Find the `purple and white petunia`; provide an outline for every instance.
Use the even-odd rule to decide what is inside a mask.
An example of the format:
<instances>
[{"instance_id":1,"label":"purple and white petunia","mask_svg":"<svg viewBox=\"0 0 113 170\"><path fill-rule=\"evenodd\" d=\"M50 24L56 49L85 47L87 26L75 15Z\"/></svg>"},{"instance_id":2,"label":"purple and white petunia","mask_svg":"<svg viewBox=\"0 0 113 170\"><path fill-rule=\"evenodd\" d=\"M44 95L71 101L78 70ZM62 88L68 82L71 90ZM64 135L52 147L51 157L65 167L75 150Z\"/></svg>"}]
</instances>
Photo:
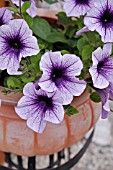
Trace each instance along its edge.
<instances>
[{"instance_id":1,"label":"purple and white petunia","mask_svg":"<svg viewBox=\"0 0 113 170\"><path fill-rule=\"evenodd\" d=\"M110 111L109 99L110 93L110 87L108 86L107 88L103 89L99 90L101 89L96 89L96 90L100 96L101 97L102 105L102 116L100 116L104 119L108 117L108 114Z\"/></svg>"},{"instance_id":2,"label":"purple and white petunia","mask_svg":"<svg viewBox=\"0 0 113 170\"><path fill-rule=\"evenodd\" d=\"M8 24L11 19L12 19L12 14L10 10L9 10L4 7L0 8L0 26L5 25L3 24Z\"/></svg>"},{"instance_id":3,"label":"purple and white petunia","mask_svg":"<svg viewBox=\"0 0 113 170\"><path fill-rule=\"evenodd\" d=\"M110 83L110 84L107 88L103 89L99 89L95 88L96 92L97 91L101 98L102 104L102 117L103 119L107 118L110 111L110 101L108 100L113 100L113 83Z\"/></svg>"},{"instance_id":4,"label":"purple and white petunia","mask_svg":"<svg viewBox=\"0 0 113 170\"><path fill-rule=\"evenodd\" d=\"M43 72L43 74L41 78L39 80L39 86L44 90L49 91L47 92L52 92L56 90L58 90L61 94L62 95L64 100L63 105L65 105L70 104L73 98L73 94L75 96L79 96L84 90L86 86L86 85L85 81L77 79L79 78L74 77L80 75L80 74L83 67L82 60L81 62L80 58L75 55L71 54L66 54L62 56L60 52L46 52L42 57L40 63L40 68Z\"/></svg>"},{"instance_id":5,"label":"purple and white petunia","mask_svg":"<svg viewBox=\"0 0 113 170\"><path fill-rule=\"evenodd\" d=\"M62 104L63 103L63 99L60 94L61 93L57 92L49 93L41 89L37 90L36 89L34 84L33 83L29 83L24 87L23 92L24 96L22 97L18 103L17 107L15 107L15 110L18 115L23 119L27 120L27 124L29 128L30 128L36 132L41 133L43 132L47 121L56 124L58 124L63 120L64 116L64 110Z\"/></svg>"},{"instance_id":6,"label":"purple and white petunia","mask_svg":"<svg viewBox=\"0 0 113 170\"><path fill-rule=\"evenodd\" d=\"M111 53L112 49L112 44L110 43L104 45L103 49L103 51L100 47L93 52L92 55L93 66L89 69L90 74L91 74L94 87L101 89L103 89L109 86L110 82L113 82L113 58L110 58Z\"/></svg>"},{"instance_id":7,"label":"purple and white petunia","mask_svg":"<svg viewBox=\"0 0 113 170\"><path fill-rule=\"evenodd\" d=\"M21 58L24 57L35 55L39 52L39 48L37 43L37 39L33 36L32 37L32 32L29 28L26 22L22 19L17 19L10 21L8 25L4 25L1 27L0 28L0 69L2 70L7 69L8 74L14 75L15 74L19 74L21 73L17 72Z\"/></svg>"},{"instance_id":8,"label":"purple and white petunia","mask_svg":"<svg viewBox=\"0 0 113 170\"><path fill-rule=\"evenodd\" d=\"M106 43L107 42L113 42L113 1L111 0L99 0L95 2L94 3L94 4L92 8L88 11L86 17L85 15L84 21L85 27L86 25L88 29L92 31L96 30L101 36L102 37L102 41Z\"/></svg>"},{"instance_id":9,"label":"purple and white petunia","mask_svg":"<svg viewBox=\"0 0 113 170\"><path fill-rule=\"evenodd\" d=\"M23 5L23 3L27 1L30 2L31 2L31 4L29 8L28 10L27 8L27 12L31 17L35 17L37 14L37 8L35 4L35 1L33 0L21 0L21 5ZM12 0L12 2L18 6L19 6L19 0Z\"/></svg>"},{"instance_id":10,"label":"purple and white petunia","mask_svg":"<svg viewBox=\"0 0 113 170\"><path fill-rule=\"evenodd\" d=\"M89 12L89 10L92 6L95 0L64 0L64 9L68 17L69 16L73 16L78 17L87 13L88 10Z\"/></svg>"}]
</instances>

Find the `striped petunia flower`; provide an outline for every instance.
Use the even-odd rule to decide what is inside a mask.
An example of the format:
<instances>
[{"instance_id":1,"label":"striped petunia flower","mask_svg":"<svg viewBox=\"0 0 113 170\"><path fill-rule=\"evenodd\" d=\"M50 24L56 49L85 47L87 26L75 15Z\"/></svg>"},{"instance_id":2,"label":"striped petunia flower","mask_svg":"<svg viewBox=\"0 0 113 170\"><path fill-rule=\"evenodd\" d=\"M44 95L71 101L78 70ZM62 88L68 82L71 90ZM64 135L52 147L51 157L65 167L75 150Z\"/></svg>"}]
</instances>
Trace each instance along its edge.
<instances>
[{"instance_id":1,"label":"striped petunia flower","mask_svg":"<svg viewBox=\"0 0 113 170\"><path fill-rule=\"evenodd\" d=\"M4 25L1 27L0 28L0 69L3 70L7 69L8 74L14 75L15 74L19 74L17 71L19 67L19 63L20 63L22 57L26 58L24 57L35 55L39 52L39 48L37 43L37 39L33 36L32 37L32 32L26 22L22 19L14 19L16 20L11 20L8 25Z\"/></svg>"},{"instance_id":2,"label":"striped petunia flower","mask_svg":"<svg viewBox=\"0 0 113 170\"><path fill-rule=\"evenodd\" d=\"M89 71L91 75L94 87L101 89L103 89L109 86L110 82L113 82L113 58L110 57L112 49L112 44L110 43L104 45L103 49L103 51L100 47L95 50L92 54L93 65L92 66L89 70Z\"/></svg>"},{"instance_id":3,"label":"striped petunia flower","mask_svg":"<svg viewBox=\"0 0 113 170\"><path fill-rule=\"evenodd\" d=\"M33 0L21 0L21 4L22 6L24 2L31 2L31 4L29 8L28 7L27 12L31 17L35 17L37 14L37 8L35 4L35 1ZM12 2L18 6L19 6L19 0L12 0Z\"/></svg>"},{"instance_id":4,"label":"striped petunia flower","mask_svg":"<svg viewBox=\"0 0 113 170\"><path fill-rule=\"evenodd\" d=\"M0 8L0 26L5 25L3 24L8 24L11 19L12 19L12 14L10 10L9 10L4 7Z\"/></svg>"},{"instance_id":5,"label":"striped petunia flower","mask_svg":"<svg viewBox=\"0 0 113 170\"><path fill-rule=\"evenodd\" d=\"M74 76L79 76L83 67L82 60L81 62L80 58L75 55L71 54L66 54L62 56L60 52L46 52L42 57L40 63L40 68L43 72L43 74L41 78L39 80L39 85L42 89L47 91L50 92L56 91L56 90L60 92L64 100L63 104L65 105L70 104L73 98L73 96L79 96L84 90L86 86L86 85L85 81L81 80Z\"/></svg>"},{"instance_id":6,"label":"striped petunia flower","mask_svg":"<svg viewBox=\"0 0 113 170\"><path fill-rule=\"evenodd\" d=\"M52 93L49 93L41 89L36 89L34 84L33 83L29 83L24 87L23 92L24 96L22 97L15 108L16 113L23 119L27 120L27 123L28 127L38 133L42 133L44 130L47 121L56 124L58 124L63 120L64 116L64 110L62 105L63 103L63 99L59 93L57 91Z\"/></svg>"},{"instance_id":7,"label":"striped petunia flower","mask_svg":"<svg viewBox=\"0 0 113 170\"><path fill-rule=\"evenodd\" d=\"M84 19L84 23L87 28L92 31L96 30L101 36L102 37L102 41L106 43L107 42L113 42L113 1L111 0L99 0L95 2L94 3L94 4L92 8L87 12L87 14Z\"/></svg>"},{"instance_id":8,"label":"striped petunia flower","mask_svg":"<svg viewBox=\"0 0 113 170\"><path fill-rule=\"evenodd\" d=\"M89 10L92 6L95 0L64 0L64 9L68 17L69 16L73 16L78 17L82 15L85 15Z\"/></svg>"}]
</instances>

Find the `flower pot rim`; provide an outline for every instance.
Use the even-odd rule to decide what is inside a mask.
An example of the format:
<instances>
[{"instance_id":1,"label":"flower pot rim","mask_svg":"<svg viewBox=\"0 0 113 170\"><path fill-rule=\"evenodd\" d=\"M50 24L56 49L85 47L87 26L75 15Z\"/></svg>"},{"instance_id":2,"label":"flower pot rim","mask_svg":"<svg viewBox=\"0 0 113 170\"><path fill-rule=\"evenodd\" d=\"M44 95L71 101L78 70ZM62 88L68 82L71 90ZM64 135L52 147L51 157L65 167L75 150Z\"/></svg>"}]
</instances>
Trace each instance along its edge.
<instances>
[{"instance_id":1,"label":"flower pot rim","mask_svg":"<svg viewBox=\"0 0 113 170\"><path fill-rule=\"evenodd\" d=\"M23 95L24 94L20 92L20 93L13 94L15 93L13 92L12 92L6 95L5 96L3 92L4 88L5 87L0 86L0 95L2 102L2 104L6 105L10 105L14 106L17 105L18 102ZM85 89L83 93L79 96L75 97L74 95L73 101L71 103L72 107L74 105L75 106L76 105L77 108L79 104L78 103L77 105L75 101L79 100L80 97L81 99L81 95L84 99L85 102L89 97L89 94L87 89Z\"/></svg>"}]
</instances>

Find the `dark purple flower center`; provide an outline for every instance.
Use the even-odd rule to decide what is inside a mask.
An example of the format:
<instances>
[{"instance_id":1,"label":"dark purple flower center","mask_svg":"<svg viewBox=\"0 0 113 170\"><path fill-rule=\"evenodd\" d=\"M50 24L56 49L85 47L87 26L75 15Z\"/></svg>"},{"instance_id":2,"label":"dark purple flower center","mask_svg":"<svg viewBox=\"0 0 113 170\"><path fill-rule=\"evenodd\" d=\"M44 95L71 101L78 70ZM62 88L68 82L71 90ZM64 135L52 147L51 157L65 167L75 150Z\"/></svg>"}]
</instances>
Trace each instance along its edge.
<instances>
[{"instance_id":1,"label":"dark purple flower center","mask_svg":"<svg viewBox=\"0 0 113 170\"><path fill-rule=\"evenodd\" d=\"M32 0L21 0L24 2L30 1Z\"/></svg>"},{"instance_id":2,"label":"dark purple flower center","mask_svg":"<svg viewBox=\"0 0 113 170\"><path fill-rule=\"evenodd\" d=\"M75 3L78 4L89 5L89 0L75 0Z\"/></svg>"},{"instance_id":3,"label":"dark purple flower center","mask_svg":"<svg viewBox=\"0 0 113 170\"><path fill-rule=\"evenodd\" d=\"M11 48L15 49L13 50L18 50L22 49L22 45L23 46L19 38L17 36L16 38L12 38L8 40L8 44L10 47Z\"/></svg>"},{"instance_id":4,"label":"dark purple flower center","mask_svg":"<svg viewBox=\"0 0 113 170\"><path fill-rule=\"evenodd\" d=\"M113 24L113 13L108 10L107 10L102 14L101 19L102 24L106 26L108 24Z\"/></svg>"},{"instance_id":5,"label":"dark purple flower center","mask_svg":"<svg viewBox=\"0 0 113 170\"><path fill-rule=\"evenodd\" d=\"M0 26L2 26L4 24L1 18L0 19Z\"/></svg>"},{"instance_id":6,"label":"dark purple flower center","mask_svg":"<svg viewBox=\"0 0 113 170\"><path fill-rule=\"evenodd\" d=\"M61 81L63 76L63 71L60 69L54 68L51 75L53 83L54 81L57 86Z\"/></svg>"},{"instance_id":7,"label":"dark purple flower center","mask_svg":"<svg viewBox=\"0 0 113 170\"><path fill-rule=\"evenodd\" d=\"M48 108L52 108L53 104L52 102L52 98L48 98L47 96L39 96L38 99L38 104L42 107L40 108L44 109L45 112Z\"/></svg>"},{"instance_id":8,"label":"dark purple flower center","mask_svg":"<svg viewBox=\"0 0 113 170\"><path fill-rule=\"evenodd\" d=\"M101 71L101 67L102 69L104 65L104 61L102 61L98 63L97 67L97 71L100 72Z\"/></svg>"}]
</instances>

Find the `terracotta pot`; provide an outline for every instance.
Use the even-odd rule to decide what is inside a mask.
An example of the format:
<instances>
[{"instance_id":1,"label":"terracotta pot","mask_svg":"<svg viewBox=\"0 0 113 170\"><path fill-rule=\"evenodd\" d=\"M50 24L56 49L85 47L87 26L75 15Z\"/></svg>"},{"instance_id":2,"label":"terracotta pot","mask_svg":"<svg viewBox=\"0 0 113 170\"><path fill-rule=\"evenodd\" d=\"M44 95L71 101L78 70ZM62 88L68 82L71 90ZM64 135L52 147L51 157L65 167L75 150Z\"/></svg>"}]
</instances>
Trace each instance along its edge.
<instances>
[{"instance_id":1,"label":"terracotta pot","mask_svg":"<svg viewBox=\"0 0 113 170\"><path fill-rule=\"evenodd\" d=\"M79 110L79 113L70 117L69 117L65 115L65 117L63 121L58 125L53 124L48 122L46 127L43 133L41 134L37 134L27 127L26 122L27 121L22 120L15 112L14 107L22 96L22 94L14 94L12 93L6 96L5 97L1 91L4 88L0 87L0 97L2 97L2 105L0 108L0 150L2 151L15 153L15 154L24 156L43 155L48 155L57 152L66 147L68 147L77 142L84 137L84 136L94 125L98 119L101 113L101 103L97 104L93 103L89 98L89 93L88 95L87 89L81 96L77 97L74 97L73 101L71 104ZM55 13L56 15L57 11L50 11L48 14L48 10L38 9L38 15L42 17L48 18L48 17L53 19L56 20Z\"/></svg>"},{"instance_id":2,"label":"terracotta pot","mask_svg":"<svg viewBox=\"0 0 113 170\"><path fill-rule=\"evenodd\" d=\"M8 5L8 4L9 3L4 0L0 0L0 7L4 7Z\"/></svg>"},{"instance_id":3,"label":"terracotta pot","mask_svg":"<svg viewBox=\"0 0 113 170\"><path fill-rule=\"evenodd\" d=\"M22 94L14 94L12 93L6 96L5 96L0 91L0 95L2 98L2 105L0 109L0 149L1 151L10 152L14 153L18 155L30 156L37 155L47 155L52 154L56 152L77 142L84 137L84 136L92 127L98 119L100 115L101 111L101 104L96 104L92 102L89 98L88 92L86 91L79 97L74 97L72 104L75 107L79 110L79 113L70 117L69 117L65 115L65 117L63 121L58 125L53 124L48 122L46 127L43 133L41 134L37 134L27 127L26 122L19 117L18 116L15 112L14 109L14 105L16 105L17 101L21 98ZM2 89L1 87L0 90Z\"/></svg>"}]
</instances>

